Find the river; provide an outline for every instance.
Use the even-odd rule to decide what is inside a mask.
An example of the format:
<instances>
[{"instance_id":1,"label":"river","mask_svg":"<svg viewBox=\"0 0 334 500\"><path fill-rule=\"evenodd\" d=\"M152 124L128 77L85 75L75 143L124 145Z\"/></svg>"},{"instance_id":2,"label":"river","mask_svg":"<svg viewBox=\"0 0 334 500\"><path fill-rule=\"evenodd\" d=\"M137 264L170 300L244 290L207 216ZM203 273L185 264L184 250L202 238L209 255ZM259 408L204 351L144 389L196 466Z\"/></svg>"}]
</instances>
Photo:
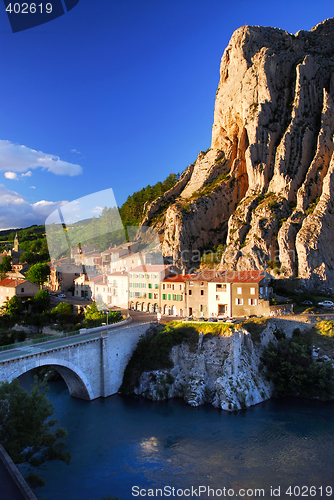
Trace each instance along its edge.
<instances>
[{"instance_id":1,"label":"river","mask_svg":"<svg viewBox=\"0 0 334 500\"><path fill-rule=\"evenodd\" d=\"M39 467L39 472L46 481L46 486L37 488L36 495L39 500L101 500L104 495L118 495L119 500L148 497L153 492L152 498L168 498L168 492L173 497L230 498L234 493L243 498L258 498L263 495L255 489L264 489L265 498L294 498L334 498L334 402L323 402L293 399L271 400L243 411L228 413L206 405L193 409L181 401L153 402L137 397L114 396L89 402L71 398L65 384L60 381L50 384L49 398L53 401L59 423L68 430L67 444L73 458L69 466L59 461L46 463ZM165 496L148 490L165 487ZM330 490L325 487L333 487L333 494L329 496ZM213 490L200 490L200 486Z\"/></svg>"}]
</instances>

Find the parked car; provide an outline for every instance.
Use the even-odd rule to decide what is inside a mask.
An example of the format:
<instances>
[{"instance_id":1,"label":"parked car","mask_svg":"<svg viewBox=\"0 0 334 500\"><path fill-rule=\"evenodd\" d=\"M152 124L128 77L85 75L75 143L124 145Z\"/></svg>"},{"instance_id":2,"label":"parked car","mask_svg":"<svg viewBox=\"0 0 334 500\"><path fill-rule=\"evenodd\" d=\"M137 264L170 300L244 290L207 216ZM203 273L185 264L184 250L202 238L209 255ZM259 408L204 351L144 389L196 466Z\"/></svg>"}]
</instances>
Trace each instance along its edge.
<instances>
[{"instance_id":1,"label":"parked car","mask_svg":"<svg viewBox=\"0 0 334 500\"><path fill-rule=\"evenodd\" d=\"M211 322L217 322L218 321L217 318L213 317L211 317L206 321Z\"/></svg>"},{"instance_id":2,"label":"parked car","mask_svg":"<svg viewBox=\"0 0 334 500\"><path fill-rule=\"evenodd\" d=\"M198 318L198 321L202 321L202 322L206 321L206 318L202 317Z\"/></svg>"},{"instance_id":3,"label":"parked car","mask_svg":"<svg viewBox=\"0 0 334 500\"><path fill-rule=\"evenodd\" d=\"M312 301L308 300L304 300L302 303L302 305L313 305Z\"/></svg>"},{"instance_id":4,"label":"parked car","mask_svg":"<svg viewBox=\"0 0 334 500\"><path fill-rule=\"evenodd\" d=\"M61 298L66 298L66 295L62 293L63 294L59 294L58 297Z\"/></svg>"},{"instance_id":5,"label":"parked car","mask_svg":"<svg viewBox=\"0 0 334 500\"><path fill-rule=\"evenodd\" d=\"M322 302L319 302L318 304L319 306L326 307L334 307L334 303L331 301L326 300Z\"/></svg>"}]
</instances>

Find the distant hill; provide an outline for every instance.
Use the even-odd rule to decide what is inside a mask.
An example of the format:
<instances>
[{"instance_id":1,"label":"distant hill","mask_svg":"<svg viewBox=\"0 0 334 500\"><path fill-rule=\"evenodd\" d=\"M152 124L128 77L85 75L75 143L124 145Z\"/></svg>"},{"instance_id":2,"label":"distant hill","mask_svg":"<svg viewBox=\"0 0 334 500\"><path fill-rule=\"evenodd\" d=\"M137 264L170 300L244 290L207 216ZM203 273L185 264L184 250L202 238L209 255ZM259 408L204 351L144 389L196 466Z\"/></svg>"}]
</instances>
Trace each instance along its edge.
<instances>
[{"instance_id":1,"label":"distant hill","mask_svg":"<svg viewBox=\"0 0 334 500\"><path fill-rule=\"evenodd\" d=\"M159 182L153 185L149 185L142 189L129 195L127 199L119 209L121 217L124 227L140 225L146 206L172 188L179 180L181 174L170 174L163 182ZM46 251L47 247L45 229L45 225L33 225L26 228L0 230L0 249L3 249L13 244L16 232L17 233L21 249L28 251ZM109 247L110 239L107 234L95 239L92 241L98 250L104 250ZM82 231L82 238L88 243L89 234L85 233L85 227L91 223L93 219L88 219L79 222L73 225L76 231ZM99 218L95 219L102 224L107 224L111 225L113 214L104 210ZM40 240L37 244L36 240Z\"/></svg>"}]
</instances>

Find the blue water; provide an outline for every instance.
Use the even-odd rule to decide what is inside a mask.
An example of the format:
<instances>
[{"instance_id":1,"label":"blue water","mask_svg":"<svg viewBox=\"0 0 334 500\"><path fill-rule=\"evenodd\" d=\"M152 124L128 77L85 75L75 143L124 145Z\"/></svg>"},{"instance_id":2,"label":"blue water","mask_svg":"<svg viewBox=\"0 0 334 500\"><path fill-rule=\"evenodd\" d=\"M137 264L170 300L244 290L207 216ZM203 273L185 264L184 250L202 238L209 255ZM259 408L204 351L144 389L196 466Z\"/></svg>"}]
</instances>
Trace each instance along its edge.
<instances>
[{"instance_id":1,"label":"blue water","mask_svg":"<svg viewBox=\"0 0 334 500\"><path fill-rule=\"evenodd\" d=\"M132 495L132 487L137 486L143 489L173 487L177 489L203 486L215 489L232 488L237 493L240 488L249 489L264 488L266 498L270 498L270 487L281 488L279 498L309 498L332 498L326 494L325 486L332 486L334 495L334 404L295 399L283 400L272 400L237 413L229 413L215 409L208 405L193 409L181 401L175 400L158 403L135 397L122 397L118 395L89 402L71 398L63 381L51 384L49 396L53 401L60 424L68 430L67 444L73 458L70 467L60 461L43 464L38 470L47 483L45 487L37 488L36 493L39 500L101 500L103 495L118 495L120 500L145 497ZM290 496L284 492L290 486L305 486L304 490L295 490L296 495ZM213 492L201 494L200 498L232 498L225 490L225 496L213 496ZM249 492L242 498L256 498ZM159 492L153 498L169 498L159 496ZM318 489L309 490L312 485Z\"/></svg>"}]
</instances>

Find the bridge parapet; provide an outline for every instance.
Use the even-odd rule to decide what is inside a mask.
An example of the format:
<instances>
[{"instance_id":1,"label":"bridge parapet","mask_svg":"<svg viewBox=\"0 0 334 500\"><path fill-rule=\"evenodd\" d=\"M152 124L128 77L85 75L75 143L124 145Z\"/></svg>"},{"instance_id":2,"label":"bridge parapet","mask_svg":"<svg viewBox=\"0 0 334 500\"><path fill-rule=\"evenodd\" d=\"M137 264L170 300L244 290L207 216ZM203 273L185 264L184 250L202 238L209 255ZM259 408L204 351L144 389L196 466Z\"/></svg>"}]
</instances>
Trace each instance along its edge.
<instances>
[{"instance_id":1,"label":"bridge parapet","mask_svg":"<svg viewBox=\"0 0 334 500\"><path fill-rule=\"evenodd\" d=\"M131 325L107 331L105 328L96 332L60 339L37 345L29 346L17 351L12 350L0 354L0 380L11 380L37 367L49 365L56 369L64 379L72 396L89 400L108 396L117 393L122 382L124 371L141 335L145 334L151 323Z\"/></svg>"}]
</instances>

